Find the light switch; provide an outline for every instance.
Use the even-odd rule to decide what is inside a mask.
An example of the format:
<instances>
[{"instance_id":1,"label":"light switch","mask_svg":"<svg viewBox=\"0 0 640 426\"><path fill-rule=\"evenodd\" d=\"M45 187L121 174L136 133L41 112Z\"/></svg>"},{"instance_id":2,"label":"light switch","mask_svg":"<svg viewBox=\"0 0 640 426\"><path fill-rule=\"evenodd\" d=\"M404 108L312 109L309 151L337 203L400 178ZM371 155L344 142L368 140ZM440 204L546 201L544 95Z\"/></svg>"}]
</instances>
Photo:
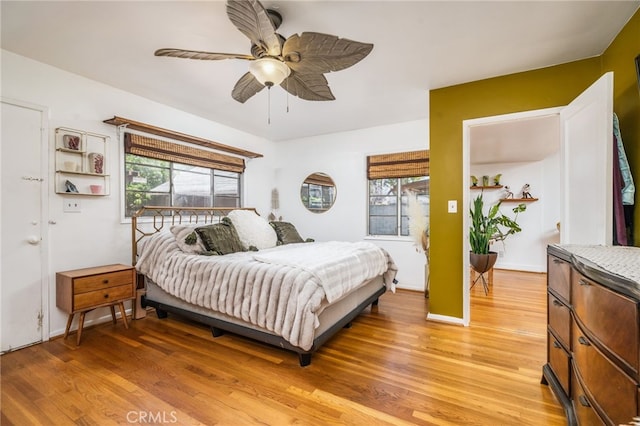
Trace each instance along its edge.
<instances>
[{"instance_id":1,"label":"light switch","mask_svg":"<svg viewBox=\"0 0 640 426\"><path fill-rule=\"evenodd\" d=\"M457 213L457 200L449 200L448 203L448 213Z\"/></svg>"}]
</instances>

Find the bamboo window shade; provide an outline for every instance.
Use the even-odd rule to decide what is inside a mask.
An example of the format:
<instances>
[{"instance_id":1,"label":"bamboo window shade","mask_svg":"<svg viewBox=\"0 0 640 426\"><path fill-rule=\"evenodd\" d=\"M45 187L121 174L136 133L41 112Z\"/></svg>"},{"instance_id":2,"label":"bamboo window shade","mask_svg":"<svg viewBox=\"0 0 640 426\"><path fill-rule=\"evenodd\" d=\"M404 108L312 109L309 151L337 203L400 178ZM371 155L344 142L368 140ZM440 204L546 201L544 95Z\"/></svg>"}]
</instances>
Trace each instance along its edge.
<instances>
[{"instance_id":1,"label":"bamboo window shade","mask_svg":"<svg viewBox=\"0 0 640 426\"><path fill-rule=\"evenodd\" d=\"M195 166L203 167L232 172L243 173L245 169L245 164L244 159L201 149L165 141L136 134L129 133L125 133L124 137L125 147L125 152L131 154L162 160Z\"/></svg>"},{"instance_id":2,"label":"bamboo window shade","mask_svg":"<svg viewBox=\"0 0 640 426\"><path fill-rule=\"evenodd\" d=\"M304 183L309 184L314 184L324 186L334 186L334 183L332 179L328 175L320 173L314 173L310 175L305 179Z\"/></svg>"},{"instance_id":3,"label":"bamboo window shade","mask_svg":"<svg viewBox=\"0 0 640 426\"><path fill-rule=\"evenodd\" d=\"M417 177L429 175L429 150L421 150L417 151L387 154L375 155L367 157L367 176L369 180L375 179Z\"/></svg>"}]
</instances>

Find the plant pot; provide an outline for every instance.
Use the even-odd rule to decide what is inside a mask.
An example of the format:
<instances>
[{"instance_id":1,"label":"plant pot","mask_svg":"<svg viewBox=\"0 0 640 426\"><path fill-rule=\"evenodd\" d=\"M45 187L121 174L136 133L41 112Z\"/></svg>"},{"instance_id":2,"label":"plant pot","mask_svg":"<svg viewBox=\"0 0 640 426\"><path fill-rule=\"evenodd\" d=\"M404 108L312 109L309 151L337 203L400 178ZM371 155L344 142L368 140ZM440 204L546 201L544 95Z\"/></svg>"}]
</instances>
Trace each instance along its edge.
<instances>
[{"instance_id":1,"label":"plant pot","mask_svg":"<svg viewBox=\"0 0 640 426\"><path fill-rule=\"evenodd\" d=\"M488 254L477 254L470 251L470 264L473 269L477 272L481 274L490 270L495 264L497 260L497 252L490 251Z\"/></svg>"}]
</instances>

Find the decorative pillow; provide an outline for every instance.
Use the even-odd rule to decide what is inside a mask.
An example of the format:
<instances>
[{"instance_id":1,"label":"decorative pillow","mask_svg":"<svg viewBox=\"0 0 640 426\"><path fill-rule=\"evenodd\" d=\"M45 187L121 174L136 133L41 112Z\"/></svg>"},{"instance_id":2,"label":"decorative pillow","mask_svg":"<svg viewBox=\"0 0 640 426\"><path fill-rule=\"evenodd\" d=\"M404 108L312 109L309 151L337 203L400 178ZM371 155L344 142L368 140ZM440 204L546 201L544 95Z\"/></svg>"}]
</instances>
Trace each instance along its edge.
<instances>
[{"instance_id":1,"label":"decorative pillow","mask_svg":"<svg viewBox=\"0 0 640 426\"><path fill-rule=\"evenodd\" d=\"M251 210L234 210L229 212L226 218L231 221L245 250L252 246L259 250L269 248L275 247L278 240L276 233L266 220Z\"/></svg>"},{"instance_id":2,"label":"decorative pillow","mask_svg":"<svg viewBox=\"0 0 640 426\"><path fill-rule=\"evenodd\" d=\"M224 222L216 224L195 228L197 233L202 239L207 251L214 252L220 255L224 255L241 251L245 251L244 250L233 225Z\"/></svg>"},{"instance_id":3,"label":"decorative pillow","mask_svg":"<svg viewBox=\"0 0 640 426\"><path fill-rule=\"evenodd\" d=\"M276 232L279 244L279 245L283 244L300 243L305 242L299 234L294 225L288 222L276 221L271 221L270 224Z\"/></svg>"},{"instance_id":4,"label":"decorative pillow","mask_svg":"<svg viewBox=\"0 0 640 426\"><path fill-rule=\"evenodd\" d=\"M206 251L206 249L202 240L195 230L197 225L173 225L170 229L175 238L178 245L183 252L191 254L200 254Z\"/></svg>"}]
</instances>

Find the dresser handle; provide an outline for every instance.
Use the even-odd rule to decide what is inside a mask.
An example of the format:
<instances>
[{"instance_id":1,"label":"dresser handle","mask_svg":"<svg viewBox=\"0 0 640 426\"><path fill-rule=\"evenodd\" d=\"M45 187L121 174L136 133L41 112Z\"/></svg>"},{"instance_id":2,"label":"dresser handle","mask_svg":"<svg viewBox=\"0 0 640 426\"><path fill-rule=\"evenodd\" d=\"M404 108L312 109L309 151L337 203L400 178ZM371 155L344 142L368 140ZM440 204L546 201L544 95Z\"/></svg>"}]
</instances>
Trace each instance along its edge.
<instances>
[{"instance_id":1,"label":"dresser handle","mask_svg":"<svg viewBox=\"0 0 640 426\"><path fill-rule=\"evenodd\" d=\"M590 403L584 395L580 395L578 398L579 401L582 406L587 407L591 407Z\"/></svg>"},{"instance_id":2,"label":"dresser handle","mask_svg":"<svg viewBox=\"0 0 640 426\"><path fill-rule=\"evenodd\" d=\"M107 299L109 298L109 294L104 294L104 298Z\"/></svg>"},{"instance_id":3,"label":"dresser handle","mask_svg":"<svg viewBox=\"0 0 640 426\"><path fill-rule=\"evenodd\" d=\"M559 307L563 306L563 304L557 300L555 299L554 298L552 302L554 306L558 306Z\"/></svg>"},{"instance_id":4,"label":"dresser handle","mask_svg":"<svg viewBox=\"0 0 640 426\"><path fill-rule=\"evenodd\" d=\"M561 348L561 346L558 342L554 340L553 345L556 348Z\"/></svg>"},{"instance_id":5,"label":"dresser handle","mask_svg":"<svg viewBox=\"0 0 640 426\"><path fill-rule=\"evenodd\" d=\"M587 286L590 285L590 282L582 278L579 280L579 284L583 286Z\"/></svg>"},{"instance_id":6,"label":"dresser handle","mask_svg":"<svg viewBox=\"0 0 640 426\"><path fill-rule=\"evenodd\" d=\"M553 263L558 264L564 263L563 262L563 261L559 259L554 258L553 261Z\"/></svg>"},{"instance_id":7,"label":"dresser handle","mask_svg":"<svg viewBox=\"0 0 640 426\"><path fill-rule=\"evenodd\" d=\"M103 282L103 284L108 284L109 282L109 280L108 279L104 279Z\"/></svg>"},{"instance_id":8,"label":"dresser handle","mask_svg":"<svg viewBox=\"0 0 640 426\"><path fill-rule=\"evenodd\" d=\"M586 346L590 346L591 345L587 339L583 336L581 336L578 338L578 342L582 345Z\"/></svg>"}]
</instances>

